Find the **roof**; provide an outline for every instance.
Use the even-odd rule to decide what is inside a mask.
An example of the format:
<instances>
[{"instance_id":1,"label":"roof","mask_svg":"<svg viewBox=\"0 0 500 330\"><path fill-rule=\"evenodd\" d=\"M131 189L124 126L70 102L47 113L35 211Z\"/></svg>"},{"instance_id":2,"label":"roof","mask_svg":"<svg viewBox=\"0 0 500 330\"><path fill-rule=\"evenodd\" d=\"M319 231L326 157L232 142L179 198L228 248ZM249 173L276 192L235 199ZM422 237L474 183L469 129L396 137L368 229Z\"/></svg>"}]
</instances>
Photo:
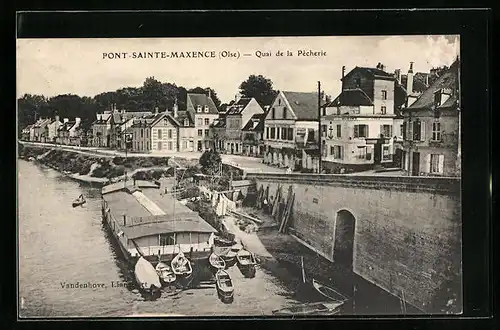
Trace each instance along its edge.
<instances>
[{"instance_id":1,"label":"roof","mask_svg":"<svg viewBox=\"0 0 500 330\"><path fill-rule=\"evenodd\" d=\"M228 107L225 113L227 115L238 115L242 113L242 112L250 102L253 99L251 98L240 98L239 100Z\"/></svg>"},{"instance_id":2,"label":"roof","mask_svg":"<svg viewBox=\"0 0 500 330\"><path fill-rule=\"evenodd\" d=\"M249 120L243 128L242 130L245 131L258 131L263 130L264 126L264 120L266 116L266 113L261 113L257 114L254 114Z\"/></svg>"},{"instance_id":3,"label":"roof","mask_svg":"<svg viewBox=\"0 0 500 330\"><path fill-rule=\"evenodd\" d=\"M357 66L344 76L341 80L343 80L355 72L359 72L367 74L373 78L384 79L394 80L395 78L393 73L389 73L384 71L380 69L367 67L357 67Z\"/></svg>"},{"instance_id":4,"label":"roof","mask_svg":"<svg viewBox=\"0 0 500 330\"><path fill-rule=\"evenodd\" d=\"M226 123L224 118L218 118L216 119L215 119L211 126L211 127L216 128L224 128L226 127Z\"/></svg>"},{"instance_id":5,"label":"roof","mask_svg":"<svg viewBox=\"0 0 500 330\"><path fill-rule=\"evenodd\" d=\"M324 106L328 107L335 106L369 106L373 105L373 103L369 96L362 90L358 88L354 89L349 89L343 90L339 96L331 102Z\"/></svg>"},{"instance_id":6,"label":"roof","mask_svg":"<svg viewBox=\"0 0 500 330\"><path fill-rule=\"evenodd\" d=\"M33 125L34 128L42 128L49 124L50 124L51 119L38 119Z\"/></svg>"},{"instance_id":7,"label":"roof","mask_svg":"<svg viewBox=\"0 0 500 330\"><path fill-rule=\"evenodd\" d=\"M103 198L107 203L112 214L116 219L121 218L125 215L128 220L121 228L125 235L130 239L170 232L199 232L212 233L217 231L206 222L195 212L191 210L169 195L161 195L157 185L144 181L137 181L136 184L140 188L141 194L132 194L138 190L129 181L125 187L123 182L107 186L103 188Z\"/></svg>"},{"instance_id":8,"label":"roof","mask_svg":"<svg viewBox=\"0 0 500 330\"><path fill-rule=\"evenodd\" d=\"M448 100L439 107L442 108L449 107L456 103L457 97L456 92L458 84L458 78L459 62L457 59L451 66L451 67L442 74L416 101L408 107L403 110L422 109L428 109L433 108L434 104L434 93L439 90L444 88L452 90L452 94Z\"/></svg>"},{"instance_id":9,"label":"roof","mask_svg":"<svg viewBox=\"0 0 500 330\"><path fill-rule=\"evenodd\" d=\"M35 124L31 124L27 126L23 129L23 131L28 130L28 131L32 129L34 125Z\"/></svg>"},{"instance_id":10,"label":"roof","mask_svg":"<svg viewBox=\"0 0 500 330\"><path fill-rule=\"evenodd\" d=\"M418 72L414 74L413 83L413 92L423 93L428 87L427 83L426 85L426 80L428 79L430 84L431 82L432 84L432 78L430 74L428 73L424 73ZM406 90L407 82L407 75L401 75L401 83L400 83Z\"/></svg>"},{"instance_id":11,"label":"roof","mask_svg":"<svg viewBox=\"0 0 500 330\"><path fill-rule=\"evenodd\" d=\"M187 110L196 113L197 107L199 105L203 107L208 106L209 114L217 114L219 113L217 108L215 104L211 98L204 94L198 94L188 93L187 96Z\"/></svg>"},{"instance_id":12,"label":"roof","mask_svg":"<svg viewBox=\"0 0 500 330\"><path fill-rule=\"evenodd\" d=\"M182 126L186 127L185 122L186 119L188 119L188 125L186 126L194 126L194 118L193 120L192 115L190 112L183 110L185 111L178 111L177 115L178 116L174 118L179 122L179 124Z\"/></svg>"},{"instance_id":13,"label":"roof","mask_svg":"<svg viewBox=\"0 0 500 330\"><path fill-rule=\"evenodd\" d=\"M284 91L282 92L289 104L298 120L317 120L318 116L318 94L316 93L298 92Z\"/></svg>"},{"instance_id":14,"label":"roof","mask_svg":"<svg viewBox=\"0 0 500 330\"><path fill-rule=\"evenodd\" d=\"M125 189L128 187L133 187L133 180L128 180L126 184L124 182L120 182L114 183L107 185L102 188L101 192L103 195L112 192ZM135 186L140 188L145 187L156 187L158 186L149 181L141 180L136 180L135 185Z\"/></svg>"}]
</instances>

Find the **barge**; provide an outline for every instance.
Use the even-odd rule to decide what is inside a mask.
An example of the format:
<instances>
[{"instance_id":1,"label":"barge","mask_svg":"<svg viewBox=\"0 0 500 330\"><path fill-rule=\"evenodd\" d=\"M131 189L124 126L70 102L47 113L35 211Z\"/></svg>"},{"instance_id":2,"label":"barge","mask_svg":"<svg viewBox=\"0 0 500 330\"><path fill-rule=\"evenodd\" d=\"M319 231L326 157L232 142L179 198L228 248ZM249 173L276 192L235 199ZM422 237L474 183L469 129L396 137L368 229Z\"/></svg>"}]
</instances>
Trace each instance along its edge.
<instances>
[{"instance_id":1,"label":"barge","mask_svg":"<svg viewBox=\"0 0 500 330\"><path fill-rule=\"evenodd\" d=\"M213 248L216 230L200 217L197 212L191 210L171 196L166 194L158 185L152 182L139 180L132 180L124 182L113 183L102 188L102 209L103 221L113 235L125 259L134 265L141 256L156 267L160 262L170 265L173 259L181 252L193 263L193 269L199 265L206 265Z\"/></svg>"}]
</instances>

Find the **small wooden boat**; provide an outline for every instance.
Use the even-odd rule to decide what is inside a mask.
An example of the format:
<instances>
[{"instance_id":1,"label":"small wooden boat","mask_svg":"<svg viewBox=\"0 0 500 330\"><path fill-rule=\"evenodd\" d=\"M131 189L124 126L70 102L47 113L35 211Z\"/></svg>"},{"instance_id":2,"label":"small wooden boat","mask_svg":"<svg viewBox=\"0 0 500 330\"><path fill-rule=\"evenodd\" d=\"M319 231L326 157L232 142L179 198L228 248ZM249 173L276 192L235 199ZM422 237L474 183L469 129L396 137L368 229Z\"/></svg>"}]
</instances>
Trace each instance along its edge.
<instances>
[{"instance_id":1,"label":"small wooden boat","mask_svg":"<svg viewBox=\"0 0 500 330\"><path fill-rule=\"evenodd\" d=\"M235 241L234 240L230 240L219 236L215 236L214 239L214 245L219 246L225 246L229 247L234 245L235 243Z\"/></svg>"},{"instance_id":2,"label":"small wooden boat","mask_svg":"<svg viewBox=\"0 0 500 330\"><path fill-rule=\"evenodd\" d=\"M212 253L209 257L209 263L211 268L216 271L220 269L225 269L226 265L226 264L223 258L214 253Z\"/></svg>"},{"instance_id":3,"label":"small wooden boat","mask_svg":"<svg viewBox=\"0 0 500 330\"><path fill-rule=\"evenodd\" d=\"M314 315L335 315L340 313L340 308L343 304L343 302L337 302L333 303L314 303L302 304L297 306L289 307L273 311L273 315L284 316Z\"/></svg>"},{"instance_id":4,"label":"small wooden boat","mask_svg":"<svg viewBox=\"0 0 500 330\"><path fill-rule=\"evenodd\" d=\"M238 252L243 248L241 244L237 243L229 248L225 254L220 256L224 259L224 260L226 264L226 269L227 269L235 265L237 261L236 257Z\"/></svg>"},{"instance_id":5,"label":"small wooden boat","mask_svg":"<svg viewBox=\"0 0 500 330\"><path fill-rule=\"evenodd\" d=\"M232 281L229 274L224 270L219 270L216 274L215 276L216 280L216 286L219 298L224 302L232 302L234 298L234 289Z\"/></svg>"},{"instance_id":6,"label":"small wooden boat","mask_svg":"<svg viewBox=\"0 0 500 330\"><path fill-rule=\"evenodd\" d=\"M153 296L160 294L161 285L160 280L156 271L152 264L145 259L141 256L136 263L134 271L135 278L139 286L139 289L152 295Z\"/></svg>"},{"instance_id":7,"label":"small wooden boat","mask_svg":"<svg viewBox=\"0 0 500 330\"><path fill-rule=\"evenodd\" d=\"M72 206L75 207L80 206L86 203L86 201L84 197L80 197L82 198L78 198L73 201Z\"/></svg>"},{"instance_id":8,"label":"small wooden boat","mask_svg":"<svg viewBox=\"0 0 500 330\"><path fill-rule=\"evenodd\" d=\"M256 263L255 255L252 253L244 249L242 249L237 253L236 258L238 263L238 267L243 275L246 277L253 278L255 275L256 270L255 266L257 262Z\"/></svg>"},{"instance_id":9,"label":"small wooden boat","mask_svg":"<svg viewBox=\"0 0 500 330\"><path fill-rule=\"evenodd\" d=\"M181 251L172 259L171 264L171 268L173 272L176 276L187 277L191 275L192 273L192 267L190 261L187 259L182 251Z\"/></svg>"},{"instance_id":10,"label":"small wooden boat","mask_svg":"<svg viewBox=\"0 0 500 330\"><path fill-rule=\"evenodd\" d=\"M166 264L162 262L159 262L155 268L161 282L165 285L171 284L171 283L175 282L176 278L176 276L172 270L171 267Z\"/></svg>"},{"instance_id":11,"label":"small wooden boat","mask_svg":"<svg viewBox=\"0 0 500 330\"><path fill-rule=\"evenodd\" d=\"M313 286L320 294L329 299L333 301L340 302L344 302L348 300L348 298L343 295L332 288L328 286L313 279L312 282Z\"/></svg>"}]
</instances>

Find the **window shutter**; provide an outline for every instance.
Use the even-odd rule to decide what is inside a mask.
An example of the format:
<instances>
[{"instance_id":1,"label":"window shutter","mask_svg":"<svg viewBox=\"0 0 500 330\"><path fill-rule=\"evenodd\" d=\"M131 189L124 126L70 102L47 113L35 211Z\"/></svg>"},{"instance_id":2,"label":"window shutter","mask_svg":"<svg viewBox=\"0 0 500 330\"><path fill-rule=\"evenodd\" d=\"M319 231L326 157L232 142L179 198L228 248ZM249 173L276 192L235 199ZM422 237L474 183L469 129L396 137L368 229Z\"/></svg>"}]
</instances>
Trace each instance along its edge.
<instances>
[{"instance_id":1,"label":"window shutter","mask_svg":"<svg viewBox=\"0 0 500 330\"><path fill-rule=\"evenodd\" d=\"M391 125L389 125L389 134L390 132L389 137L391 137L393 136L393 126Z\"/></svg>"},{"instance_id":2,"label":"window shutter","mask_svg":"<svg viewBox=\"0 0 500 330\"><path fill-rule=\"evenodd\" d=\"M444 168L444 155L439 155L438 162L438 169L439 173L445 173L443 172Z\"/></svg>"},{"instance_id":3,"label":"window shutter","mask_svg":"<svg viewBox=\"0 0 500 330\"><path fill-rule=\"evenodd\" d=\"M367 125L365 125L366 129L365 133L366 137L367 137L371 136L369 134L369 126Z\"/></svg>"},{"instance_id":4,"label":"window shutter","mask_svg":"<svg viewBox=\"0 0 500 330\"><path fill-rule=\"evenodd\" d=\"M409 122L407 126L407 130L406 135L407 133L408 140L412 141L413 139L413 124Z\"/></svg>"},{"instance_id":5,"label":"window shutter","mask_svg":"<svg viewBox=\"0 0 500 330\"><path fill-rule=\"evenodd\" d=\"M425 135L425 122L421 122L421 132L420 141L424 141L426 140Z\"/></svg>"},{"instance_id":6,"label":"window shutter","mask_svg":"<svg viewBox=\"0 0 500 330\"><path fill-rule=\"evenodd\" d=\"M382 136L380 135L384 134L384 125L380 125L380 131L379 135ZM385 135L384 136L385 138Z\"/></svg>"},{"instance_id":7,"label":"window shutter","mask_svg":"<svg viewBox=\"0 0 500 330\"><path fill-rule=\"evenodd\" d=\"M402 136L403 134L403 139L406 140L407 134L407 122L404 122L403 125Z\"/></svg>"},{"instance_id":8,"label":"window shutter","mask_svg":"<svg viewBox=\"0 0 500 330\"><path fill-rule=\"evenodd\" d=\"M426 157L426 172L429 173L431 172L431 154L427 154Z\"/></svg>"},{"instance_id":9,"label":"window shutter","mask_svg":"<svg viewBox=\"0 0 500 330\"><path fill-rule=\"evenodd\" d=\"M358 137L359 135L359 127L358 125L354 125L354 137Z\"/></svg>"}]
</instances>

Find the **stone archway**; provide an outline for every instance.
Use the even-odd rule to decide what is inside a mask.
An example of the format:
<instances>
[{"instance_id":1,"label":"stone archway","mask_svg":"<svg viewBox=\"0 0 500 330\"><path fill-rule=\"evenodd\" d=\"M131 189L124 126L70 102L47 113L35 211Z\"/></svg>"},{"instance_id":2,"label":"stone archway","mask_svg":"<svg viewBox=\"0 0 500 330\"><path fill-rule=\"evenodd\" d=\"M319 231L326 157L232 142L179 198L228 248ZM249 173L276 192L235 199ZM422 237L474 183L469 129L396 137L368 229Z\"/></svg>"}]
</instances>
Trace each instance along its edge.
<instances>
[{"instance_id":1,"label":"stone archway","mask_svg":"<svg viewBox=\"0 0 500 330\"><path fill-rule=\"evenodd\" d=\"M354 245L355 225L356 220L353 214L346 210L341 210L337 212L335 224L335 232L333 252L333 259L335 263L347 269L352 270L353 268Z\"/></svg>"}]
</instances>

